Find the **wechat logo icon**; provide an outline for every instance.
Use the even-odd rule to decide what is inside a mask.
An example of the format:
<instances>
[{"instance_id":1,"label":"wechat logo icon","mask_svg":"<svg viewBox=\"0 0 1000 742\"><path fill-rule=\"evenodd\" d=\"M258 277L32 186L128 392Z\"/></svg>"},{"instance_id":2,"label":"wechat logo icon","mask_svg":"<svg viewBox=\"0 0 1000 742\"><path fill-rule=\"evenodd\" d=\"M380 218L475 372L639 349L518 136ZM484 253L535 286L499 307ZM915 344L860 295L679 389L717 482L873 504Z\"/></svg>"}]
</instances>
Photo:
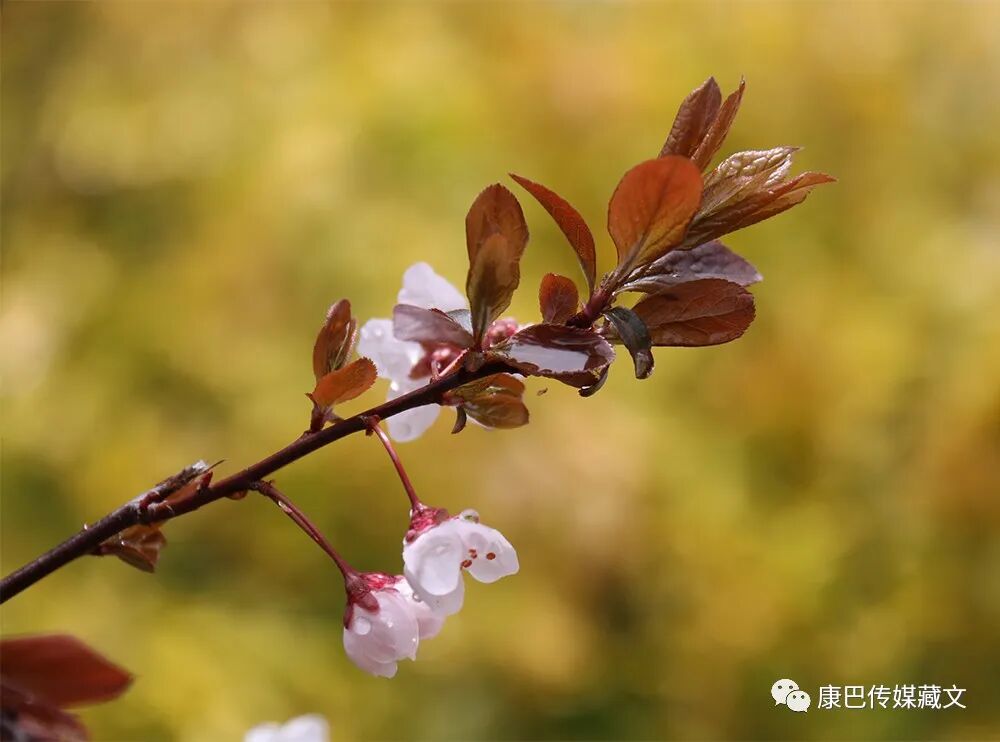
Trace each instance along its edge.
<instances>
[{"instance_id":1,"label":"wechat logo icon","mask_svg":"<svg viewBox=\"0 0 1000 742\"><path fill-rule=\"evenodd\" d=\"M781 679L772 684L771 694L775 701L775 706L784 704L791 710L795 712L806 712L811 704L811 699L808 693L801 690L795 681L788 679Z\"/></svg>"}]
</instances>

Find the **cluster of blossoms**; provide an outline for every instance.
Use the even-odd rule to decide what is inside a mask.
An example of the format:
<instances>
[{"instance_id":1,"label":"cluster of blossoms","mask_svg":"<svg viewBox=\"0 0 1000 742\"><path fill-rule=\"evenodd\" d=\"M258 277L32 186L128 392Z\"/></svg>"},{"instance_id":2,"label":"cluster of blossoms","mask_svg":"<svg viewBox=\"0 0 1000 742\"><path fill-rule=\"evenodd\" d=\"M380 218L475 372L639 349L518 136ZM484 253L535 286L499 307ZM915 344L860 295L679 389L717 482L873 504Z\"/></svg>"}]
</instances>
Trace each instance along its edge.
<instances>
[{"instance_id":1,"label":"cluster of blossoms","mask_svg":"<svg viewBox=\"0 0 1000 742\"><path fill-rule=\"evenodd\" d=\"M479 523L478 513L468 510L457 516L449 516L445 510L419 506L411 512L411 526L404 539L403 554L404 574L395 576L377 573L357 575L348 578L348 600L343 638L346 653L358 667L376 676L394 677L399 659L415 659L419 641L437 636L446 617L460 611L464 598L463 571L482 582L490 583L517 572L519 567L516 551L499 531Z\"/></svg>"}]
</instances>

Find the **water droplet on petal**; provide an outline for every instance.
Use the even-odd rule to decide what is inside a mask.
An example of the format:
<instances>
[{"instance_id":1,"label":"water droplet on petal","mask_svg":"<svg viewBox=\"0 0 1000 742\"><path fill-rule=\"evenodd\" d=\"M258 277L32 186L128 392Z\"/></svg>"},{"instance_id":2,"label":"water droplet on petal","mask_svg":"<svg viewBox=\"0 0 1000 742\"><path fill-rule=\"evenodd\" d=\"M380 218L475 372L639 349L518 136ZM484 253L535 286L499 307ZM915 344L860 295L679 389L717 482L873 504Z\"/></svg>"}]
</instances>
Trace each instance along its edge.
<instances>
[{"instance_id":1,"label":"water droplet on petal","mask_svg":"<svg viewBox=\"0 0 1000 742\"><path fill-rule=\"evenodd\" d=\"M354 620L352 630L357 634L362 636L370 633L372 626L369 620L358 615Z\"/></svg>"},{"instance_id":2,"label":"water droplet on petal","mask_svg":"<svg viewBox=\"0 0 1000 742\"><path fill-rule=\"evenodd\" d=\"M462 520L475 523L479 523L480 520L478 512L472 509L466 509L460 513L459 518Z\"/></svg>"}]
</instances>

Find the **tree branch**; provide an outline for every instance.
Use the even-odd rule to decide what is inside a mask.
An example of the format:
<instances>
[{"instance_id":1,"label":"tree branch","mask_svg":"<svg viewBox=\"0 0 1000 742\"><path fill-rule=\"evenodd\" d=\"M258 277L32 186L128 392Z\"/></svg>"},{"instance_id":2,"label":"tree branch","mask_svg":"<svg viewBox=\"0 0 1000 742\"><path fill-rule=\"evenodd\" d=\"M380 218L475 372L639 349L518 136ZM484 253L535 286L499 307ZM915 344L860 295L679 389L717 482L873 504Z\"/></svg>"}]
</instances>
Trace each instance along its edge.
<instances>
[{"instance_id":1,"label":"tree branch","mask_svg":"<svg viewBox=\"0 0 1000 742\"><path fill-rule=\"evenodd\" d=\"M169 483L183 476L190 468L125 504L39 557L4 578L0 583L0 603L5 602L36 582L79 557L92 553L101 543L127 528L143 523L163 522L191 512L225 497L254 489L253 485L278 470L331 443L354 433L367 430L366 420L375 418L383 420L410 409L439 402L445 393L466 383L504 371L518 372L502 362L490 362L473 371L461 367L456 372L414 391L340 421L322 430L305 433L287 446L237 473L198 490L191 496L174 503L161 502L169 492Z\"/></svg>"}]
</instances>

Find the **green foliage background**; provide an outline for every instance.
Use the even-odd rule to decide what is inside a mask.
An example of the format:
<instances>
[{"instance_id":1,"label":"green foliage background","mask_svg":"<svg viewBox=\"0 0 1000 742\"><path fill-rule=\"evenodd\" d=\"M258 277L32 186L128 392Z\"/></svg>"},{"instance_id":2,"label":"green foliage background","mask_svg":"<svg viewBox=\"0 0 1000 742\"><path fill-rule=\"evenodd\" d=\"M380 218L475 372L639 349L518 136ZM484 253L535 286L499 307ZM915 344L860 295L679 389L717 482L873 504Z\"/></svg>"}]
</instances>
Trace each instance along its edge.
<instances>
[{"instance_id":1,"label":"green foliage background","mask_svg":"<svg viewBox=\"0 0 1000 742\"><path fill-rule=\"evenodd\" d=\"M170 542L155 578L108 560L83 559L2 607L3 632L74 632L137 673L135 687L119 702L83 712L97 740L236 740L251 724L317 710L330 718L334 739L1000 738L1000 323L1000 104L1000 5L993 3L350 4L8 3L3 6L3 571L8 571L179 467L203 456L230 472L295 438L307 422L311 342L329 303L349 296L359 317L388 316L404 268L425 259L458 285L464 280L463 215L480 188L514 170L560 191L602 232L606 201L622 172L658 151L681 97L713 73L728 92L746 74L746 102L725 150L802 143L798 165L839 177L793 212L727 240L762 270L757 321L742 341L714 349L658 351L655 377L640 384L620 362L604 392L587 401L552 383L531 382L532 425L516 432L448 434L450 420L400 451L425 499L450 508L476 507L519 547L522 574L489 587L470 582L465 609L389 683L357 672L341 652L342 583L324 556L263 500L221 503L167 527ZM403 495L377 442L354 436L282 472L277 480L360 568L396 571L406 515ZM788 711L772 707L769 686L786 675L814 694L821 684L934 683L966 687L967 711ZM544 213L519 191L532 230L515 315L533 319L537 281L550 269L576 276L573 255ZM377 402L383 382L350 409Z\"/></svg>"}]
</instances>

